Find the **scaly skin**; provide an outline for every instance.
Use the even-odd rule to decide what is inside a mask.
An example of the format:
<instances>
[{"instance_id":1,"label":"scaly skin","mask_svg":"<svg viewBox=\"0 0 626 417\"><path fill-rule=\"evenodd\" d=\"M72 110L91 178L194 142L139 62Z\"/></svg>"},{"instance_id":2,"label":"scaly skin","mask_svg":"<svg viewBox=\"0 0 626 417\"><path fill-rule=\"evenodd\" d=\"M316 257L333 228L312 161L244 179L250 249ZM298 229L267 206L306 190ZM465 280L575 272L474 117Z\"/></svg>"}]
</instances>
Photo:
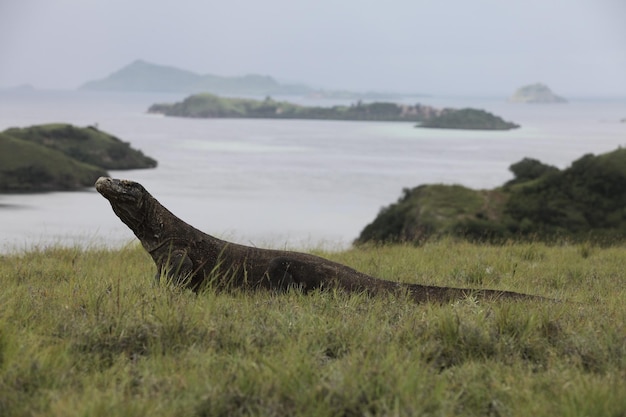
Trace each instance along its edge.
<instances>
[{"instance_id":1,"label":"scaly skin","mask_svg":"<svg viewBox=\"0 0 626 417\"><path fill-rule=\"evenodd\" d=\"M235 244L216 238L194 228L177 217L159 203L141 184L131 181L100 177L96 183L96 188L110 203L116 215L130 228L153 259L157 267L157 277L165 274L174 281L195 290L209 283L219 288L233 287L255 289L259 288L284 290L290 287L297 287L306 292L316 289L336 288L349 292L363 292L374 295L388 293L406 293L417 302L438 302L442 303L465 298L471 295L486 299L544 299L535 296L507 291L442 287L399 283L375 278L346 266L314 255L290 251L264 249Z\"/></svg>"}]
</instances>

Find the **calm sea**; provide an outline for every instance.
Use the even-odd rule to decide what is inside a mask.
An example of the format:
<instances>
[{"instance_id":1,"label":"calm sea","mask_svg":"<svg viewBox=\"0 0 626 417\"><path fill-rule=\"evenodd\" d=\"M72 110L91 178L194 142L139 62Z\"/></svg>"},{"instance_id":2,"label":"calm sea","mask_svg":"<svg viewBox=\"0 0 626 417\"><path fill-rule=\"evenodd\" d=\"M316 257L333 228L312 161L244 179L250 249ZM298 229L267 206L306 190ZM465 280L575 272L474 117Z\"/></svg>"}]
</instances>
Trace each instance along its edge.
<instances>
[{"instance_id":1,"label":"calm sea","mask_svg":"<svg viewBox=\"0 0 626 417\"><path fill-rule=\"evenodd\" d=\"M479 107L522 125L520 129L503 132L489 132L418 129L411 123L201 119L168 118L145 113L151 103L181 100L184 95L132 94L35 91L31 92L0 92L0 130L42 123L63 122L84 126L97 124L100 129L116 135L159 161L158 169L111 172L112 176L140 181L158 200L185 221L210 234L250 245L295 248L323 246L330 249L345 247L373 220L380 208L393 202L400 196L402 188L428 183L454 183L476 188L492 188L511 178L508 166L526 156L563 168L584 154L608 152L626 144L626 123L619 123L626 115L626 100L575 100L565 105L528 105L507 103L504 98L418 98L406 101L444 107ZM0 194L0 251L11 251L52 244L91 246L109 245L118 246L134 241L134 236L113 213L107 201L92 189L83 191L26 195ZM301 99L304 104L321 104Z\"/></svg>"}]
</instances>

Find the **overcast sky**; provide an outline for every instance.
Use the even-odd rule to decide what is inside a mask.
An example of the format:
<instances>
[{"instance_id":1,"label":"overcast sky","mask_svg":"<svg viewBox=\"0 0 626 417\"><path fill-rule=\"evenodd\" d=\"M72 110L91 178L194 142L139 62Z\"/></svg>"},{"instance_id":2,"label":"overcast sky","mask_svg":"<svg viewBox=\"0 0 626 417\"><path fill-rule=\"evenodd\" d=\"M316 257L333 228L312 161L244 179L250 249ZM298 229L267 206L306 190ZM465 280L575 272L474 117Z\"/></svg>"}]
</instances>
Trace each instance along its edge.
<instances>
[{"instance_id":1,"label":"overcast sky","mask_svg":"<svg viewBox=\"0 0 626 417\"><path fill-rule=\"evenodd\" d=\"M87 81L104 77L137 59L186 69L199 73L231 76L252 73L270 75L281 81L301 82L315 87L442 94L510 94L519 86L539 81L545 82L559 95L626 95L626 0L167 0L0 0L0 86L5 87L28 83L41 88L75 88Z\"/></svg>"}]
</instances>

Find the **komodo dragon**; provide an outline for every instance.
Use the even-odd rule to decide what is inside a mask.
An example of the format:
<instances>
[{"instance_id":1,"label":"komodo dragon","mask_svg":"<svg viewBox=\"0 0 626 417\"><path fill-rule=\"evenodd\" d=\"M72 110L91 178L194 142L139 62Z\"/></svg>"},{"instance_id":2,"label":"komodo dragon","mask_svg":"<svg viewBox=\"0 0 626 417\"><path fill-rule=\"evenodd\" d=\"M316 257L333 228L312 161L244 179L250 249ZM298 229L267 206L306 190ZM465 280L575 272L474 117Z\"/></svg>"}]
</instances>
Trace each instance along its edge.
<instances>
[{"instance_id":1,"label":"komodo dragon","mask_svg":"<svg viewBox=\"0 0 626 417\"><path fill-rule=\"evenodd\" d=\"M182 221L163 206L138 182L101 177L95 184L97 191L109 201L116 215L130 228L153 259L157 267L157 277L165 274L171 279L196 291L209 281L216 287L283 289L295 287L305 291L320 289L336 288L349 292L363 292L368 294L395 293L405 292L417 302L436 302L443 303L472 296L489 299L544 299L540 297L508 291L454 288L394 282L375 278L346 266L314 255L290 251L264 249L227 242L204 233Z\"/></svg>"}]
</instances>

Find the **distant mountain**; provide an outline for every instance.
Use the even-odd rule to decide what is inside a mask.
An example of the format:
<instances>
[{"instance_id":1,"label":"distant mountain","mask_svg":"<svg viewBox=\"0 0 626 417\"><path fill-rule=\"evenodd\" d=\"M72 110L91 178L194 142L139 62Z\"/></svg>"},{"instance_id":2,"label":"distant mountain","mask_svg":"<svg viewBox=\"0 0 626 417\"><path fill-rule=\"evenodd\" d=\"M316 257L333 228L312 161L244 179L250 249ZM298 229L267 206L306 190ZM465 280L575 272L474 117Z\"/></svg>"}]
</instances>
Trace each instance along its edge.
<instances>
[{"instance_id":1,"label":"distant mountain","mask_svg":"<svg viewBox=\"0 0 626 417\"><path fill-rule=\"evenodd\" d=\"M189 93L208 92L218 94L269 95L307 94L314 90L304 85L296 85L280 84L270 76L254 75L247 75L239 77L225 77L208 74L202 75L175 67L158 65L141 60L137 60L103 79L90 81L79 87L79 90L104 91L139 92L158 92Z\"/></svg>"},{"instance_id":2,"label":"distant mountain","mask_svg":"<svg viewBox=\"0 0 626 417\"><path fill-rule=\"evenodd\" d=\"M22 84L18 85L4 88L0 88L0 91L9 92L31 92L36 90L34 86L30 84Z\"/></svg>"},{"instance_id":3,"label":"distant mountain","mask_svg":"<svg viewBox=\"0 0 626 417\"><path fill-rule=\"evenodd\" d=\"M553 93L546 85L539 83L535 83L535 84L524 86L516 90L516 91L509 99L510 102L532 103L564 103L568 101L566 99Z\"/></svg>"}]
</instances>

